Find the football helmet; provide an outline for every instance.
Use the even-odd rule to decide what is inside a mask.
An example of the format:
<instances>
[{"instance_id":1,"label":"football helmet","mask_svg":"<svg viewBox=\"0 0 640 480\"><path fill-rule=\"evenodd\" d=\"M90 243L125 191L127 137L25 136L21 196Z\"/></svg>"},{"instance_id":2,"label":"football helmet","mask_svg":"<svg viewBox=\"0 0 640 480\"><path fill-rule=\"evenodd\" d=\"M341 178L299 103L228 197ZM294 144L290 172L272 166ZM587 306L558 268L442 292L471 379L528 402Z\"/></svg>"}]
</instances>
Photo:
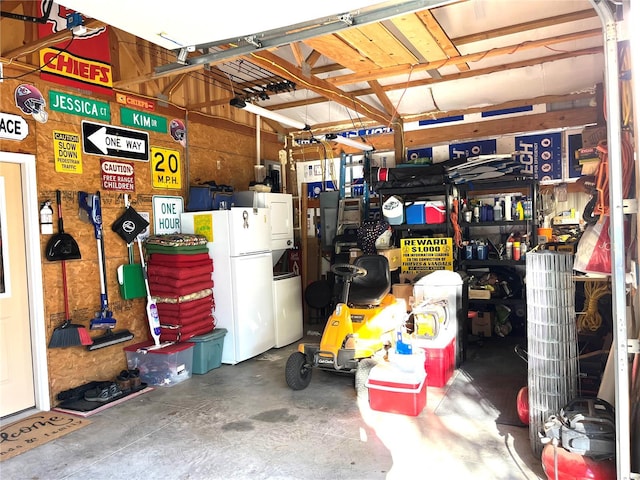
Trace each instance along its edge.
<instances>
[{"instance_id":1,"label":"football helmet","mask_svg":"<svg viewBox=\"0 0 640 480\"><path fill-rule=\"evenodd\" d=\"M46 101L40 91L32 85L22 84L15 89L15 98L16 106L25 114L32 115L35 120L41 123L45 123L48 118L48 114L45 109L46 105Z\"/></svg>"},{"instance_id":2,"label":"football helmet","mask_svg":"<svg viewBox=\"0 0 640 480\"><path fill-rule=\"evenodd\" d=\"M183 122L179 119L173 119L170 123L170 133L172 138L179 143L184 146L186 141L186 128Z\"/></svg>"}]
</instances>

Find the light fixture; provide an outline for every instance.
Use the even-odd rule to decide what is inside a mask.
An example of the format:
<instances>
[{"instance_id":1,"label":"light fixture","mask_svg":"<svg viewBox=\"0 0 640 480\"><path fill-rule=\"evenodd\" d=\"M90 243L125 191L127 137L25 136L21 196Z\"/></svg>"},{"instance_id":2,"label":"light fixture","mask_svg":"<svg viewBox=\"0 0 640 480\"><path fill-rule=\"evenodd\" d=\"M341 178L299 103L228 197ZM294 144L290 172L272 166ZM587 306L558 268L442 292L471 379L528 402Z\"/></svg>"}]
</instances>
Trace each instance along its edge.
<instances>
[{"instance_id":1,"label":"light fixture","mask_svg":"<svg viewBox=\"0 0 640 480\"><path fill-rule=\"evenodd\" d=\"M357 149L365 151L370 151L375 150L373 146L368 144L363 141L357 141L353 139L339 135L333 134L327 134L325 137L326 140L333 141L345 145L350 146Z\"/></svg>"},{"instance_id":2,"label":"light fixture","mask_svg":"<svg viewBox=\"0 0 640 480\"><path fill-rule=\"evenodd\" d=\"M236 97L230 100L230 105L237 108L243 109L254 114L259 115L300 130L310 130L310 126L296 120L287 117L276 112L271 111L253 104L245 102L242 98Z\"/></svg>"}]
</instances>

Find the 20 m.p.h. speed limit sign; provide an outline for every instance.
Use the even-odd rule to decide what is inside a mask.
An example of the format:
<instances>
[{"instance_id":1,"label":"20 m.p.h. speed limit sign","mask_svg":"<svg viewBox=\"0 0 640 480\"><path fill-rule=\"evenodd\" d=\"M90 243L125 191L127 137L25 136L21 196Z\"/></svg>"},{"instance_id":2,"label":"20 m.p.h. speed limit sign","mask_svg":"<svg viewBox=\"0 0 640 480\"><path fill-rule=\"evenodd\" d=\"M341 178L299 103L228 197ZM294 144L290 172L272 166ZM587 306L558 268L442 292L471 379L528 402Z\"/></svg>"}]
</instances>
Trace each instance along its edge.
<instances>
[{"instance_id":1,"label":"20 m.p.h. speed limit sign","mask_svg":"<svg viewBox=\"0 0 640 480\"><path fill-rule=\"evenodd\" d=\"M181 189L181 169L180 152L175 150L156 147L151 147L151 163L152 185L154 188L167 189Z\"/></svg>"}]
</instances>

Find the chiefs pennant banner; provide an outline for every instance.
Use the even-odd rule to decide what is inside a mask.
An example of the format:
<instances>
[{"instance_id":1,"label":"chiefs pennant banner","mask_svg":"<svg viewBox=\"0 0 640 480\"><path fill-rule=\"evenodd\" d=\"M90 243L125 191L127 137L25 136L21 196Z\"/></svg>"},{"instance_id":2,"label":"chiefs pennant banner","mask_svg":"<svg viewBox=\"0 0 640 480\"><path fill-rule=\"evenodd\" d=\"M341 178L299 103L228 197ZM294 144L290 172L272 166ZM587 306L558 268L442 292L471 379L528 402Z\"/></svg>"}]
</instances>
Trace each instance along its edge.
<instances>
[{"instance_id":1,"label":"chiefs pennant banner","mask_svg":"<svg viewBox=\"0 0 640 480\"><path fill-rule=\"evenodd\" d=\"M54 45L45 47L40 50L40 58L41 78L47 81L104 94L112 95L112 72L107 27L93 29L88 28L85 33L73 37ZM39 35L41 39L62 31L67 30L67 16L76 12L54 3L46 24L38 24ZM40 2L41 14L45 13L43 6L48 3L44 0Z\"/></svg>"}]
</instances>

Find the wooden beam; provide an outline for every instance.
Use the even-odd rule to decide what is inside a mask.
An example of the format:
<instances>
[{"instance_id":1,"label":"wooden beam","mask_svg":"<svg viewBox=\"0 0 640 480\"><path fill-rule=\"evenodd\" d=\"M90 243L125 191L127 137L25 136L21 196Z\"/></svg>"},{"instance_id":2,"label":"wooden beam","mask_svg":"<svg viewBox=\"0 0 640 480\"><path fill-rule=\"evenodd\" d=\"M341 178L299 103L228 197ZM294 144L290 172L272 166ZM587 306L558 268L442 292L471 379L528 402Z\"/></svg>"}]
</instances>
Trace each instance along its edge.
<instances>
[{"instance_id":1,"label":"wooden beam","mask_svg":"<svg viewBox=\"0 0 640 480\"><path fill-rule=\"evenodd\" d=\"M304 56L298 43L294 41L294 43L289 44L290 47L298 66L302 68L305 61Z\"/></svg>"},{"instance_id":2,"label":"wooden beam","mask_svg":"<svg viewBox=\"0 0 640 480\"><path fill-rule=\"evenodd\" d=\"M540 57L527 60L470 71L456 73L444 76L441 79L429 78L414 80L395 84L389 84L382 86L383 91L387 92L400 89L439 84L444 82L457 80L520 68L571 58L588 55L595 55L603 52L603 47L594 47L592 48L584 49L556 54L544 57ZM278 108L283 109L292 108L325 102L327 100L321 97L278 104ZM357 96L369 95L375 93L372 88L349 91L352 95Z\"/></svg>"},{"instance_id":3,"label":"wooden beam","mask_svg":"<svg viewBox=\"0 0 640 480\"><path fill-rule=\"evenodd\" d=\"M353 71L360 71L363 69L375 69L379 68L376 64L367 58L362 56L357 50L347 43L342 38L332 34L319 37L308 39L304 41L305 44L341 65Z\"/></svg>"},{"instance_id":4,"label":"wooden beam","mask_svg":"<svg viewBox=\"0 0 640 480\"><path fill-rule=\"evenodd\" d=\"M317 61L321 58L322 54L316 50L312 50L310 54L307 57L305 61L308 64L312 67L314 66Z\"/></svg>"},{"instance_id":5,"label":"wooden beam","mask_svg":"<svg viewBox=\"0 0 640 480\"><path fill-rule=\"evenodd\" d=\"M385 125L391 121L391 116L337 88L324 80L314 77L306 77L301 69L270 52L266 51L251 54L250 59L251 62L275 74L293 81L326 98L355 111L361 115L376 120Z\"/></svg>"},{"instance_id":6,"label":"wooden beam","mask_svg":"<svg viewBox=\"0 0 640 480\"><path fill-rule=\"evenodd\" d=\"M382 68L409 63L418 63L418 59L393 35L389 31L382 23L375 23L356 28L348 29L341 31L336 34L363 56L374 62L378 67Z\"/></svg>"},{"instance_id":7,"label":"wooden beam","mask_svg":"<svg viewBox=\"0 0 640 480\"><path fill-rule=\"evenodd\" d=\"M369 81L368 83L370 86L372 91L377 97L381 103L386 112L393 117L395 113L396 109L389 99L384 90L382 86L376 81Z\"/></svg>"},{"instance_id":8,"label":"wooden beam","mask_svg":"<svg viewBox=\"0 0 640 480\"><path fill-rule=\"evenodd\" d=\"M408 132L405 136L406 147L410 148L447 142L490 137L498 135L511 134L522 132L534 132L567 127L579 127L595 123L597 114L595 106L576 109L555 111L539 114L518 116L505 119L499 119L458 125L424 129Z\"/></svg>"},{"instance_id":9,"label":"wooden beam","mask_svg":"<svg viewBox=\"0 0 640 480\"><path fill-rule=\"evenodd\" d=\"M397 28L401 33L413 46L423 58L426 61L432 61L443 60L449 57L441 46L436 40L429 29L416 13L392 18L390 20Z\"/></svg>"},{"instance_id":10,"label":"wooden beam","mask_svg":"<svg viewBox=\"0 0 640 480\"><path fill-rule=\"evenodd\" d=\"M460 53L457 48L436 19L430 10L424 10L416 13L416 15L424 24L437 43L449 58L459 57ZM456 65L459 71L467 71L471 69L467 63L461 63Z\"/></svg>"},{"instance_id":11,"label":"wooden beam","mask_svg":"<svg viewBox=\"0 0 640 480\"><path fill-rule=\"evenodd\" d=\"M508 35L520 33L526 31L533 30L586 19L598 16L594 9L588 9L581 11L550 17L486 31L459 37L453 39L454 44L458 46Z\"/></svg>"},{"instance_id":12,"label":"wooden beam","mask_svg":"<svg viewBox=\"0 0 640 480\"><path fill-rule=\"evenodd\" d=\"M413 68L413 72L430 70L441 68L448 65L457 65L462 63L479 61L488 58L512 54L516 51L521 51L544 47L555 44L594 37L596 36L601 37L602 33L601 29L593 29L584 31L561 35L555 37L533 41L525 42L519 44L503 47L499 47L489 50L447 59L439 62L429 62L418 65L407 65L382 69L373 69L331 78L326 81L336 86L341 86L366 81L394 76L408 74Z\"/></svg>"},{"instance_id":13,"label":"wooden beam","mask_svg":"<svg viewBox=\"0 0 640 480\"><path fill-rule=\"evenodd\" d=\"M476 139L523 132L533 132L570 127L581 127L587 125L594 124L597 116L596 107L589 107L576 109L556 111L539 114L484 121L475 123L421 129L405 133L403 140L405 149ZM367 142L374 146L377 151L392 151L396 152L396 161L404 155L404 148L401 154L396 151L396 135L395 133L372 136L367 138ZM302 149L303 156L297 147L294 151L294 157L299 160L310 160L321 157L313 157L314 150L308 146Z\"/></svg>"},{"instance_id":14,"label":"wooden beam","mask_svg":"<svg viewBox=\"0 0 640 480\"><path fill-rule=\"evenodd\" d=\"M404 121L400 118L394 119L393 128L393 142L394 158L396 159L396 163L404 163L406 160L405 138L404 125Z\"/></svg>"}]
</instances>

